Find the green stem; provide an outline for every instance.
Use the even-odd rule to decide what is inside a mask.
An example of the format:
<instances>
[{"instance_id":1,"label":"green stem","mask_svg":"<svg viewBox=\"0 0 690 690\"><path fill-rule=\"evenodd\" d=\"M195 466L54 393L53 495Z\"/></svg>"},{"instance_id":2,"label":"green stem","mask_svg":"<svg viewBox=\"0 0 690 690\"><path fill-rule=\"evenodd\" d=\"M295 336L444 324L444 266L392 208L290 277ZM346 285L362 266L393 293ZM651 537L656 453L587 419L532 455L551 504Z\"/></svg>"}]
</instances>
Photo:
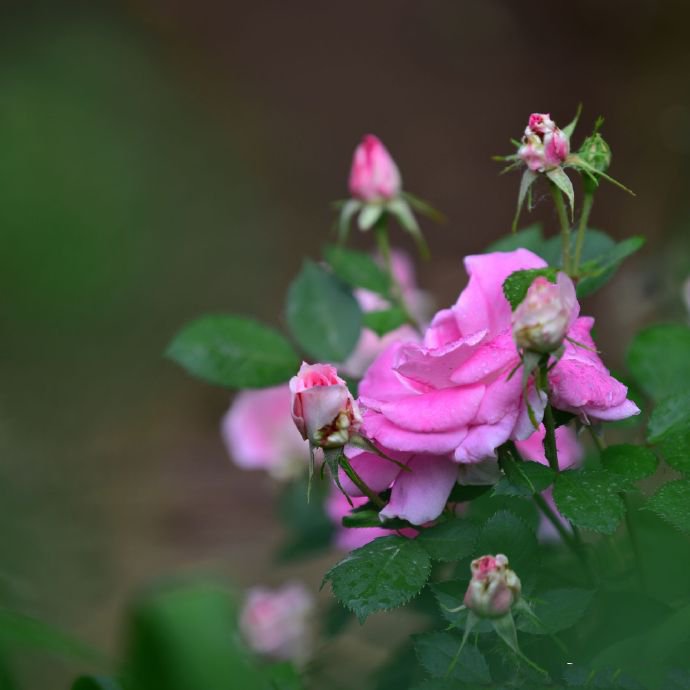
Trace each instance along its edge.
<instances>
[{"instance_id":1,"label":"green stem","mask_svg":"<svg viewBox=\"0 0 690 690\"><path fill-rule=\"evenodd\" d=\"M561 228L562 250L562 268L565 273L570 274L571 270L571 261L570 257L571 249L571 230L570 223L568 219L565 204L561 190L554 183L550 182L550 188L552 196Z\"/></svg>"},{"instance_id":2,"label":"green stem","mask_svg":"<svg viewBox=\"0 0 690 690\"><path fill-rule=\"evenodd\" d=\"M555 472L559 472L560 468L559 465L557 448L555 431L556 427L555 420L551 404L548 400L544 412L544 420L545 434L543 443L545 455L551 469ZM538 376L539 378L539 388L548 395L549 391L548 378L548 358L540 363Z\"/></svg>"},{"instance_id":3,"label":"green stem","mask_svg":"<svg viewBox=\"0 0 690 690\"><path fill-rule=\"evenodd\" d=\"M380 509L384 507L385 503L378 494L373 491L361 478L350 464L346 457L344 455L340 464L343 470L348 477L362 493L368 497L370 501Z\"/></svg>"},{"instance_id":4,"label":"green stem","mask_svg":"<svg viewBox=\"0 0 690 690\"><path fill-rule=\"evenodd\" d=\"M386 218L384 213L375 226L375 233L378 249L384 262L384 266L390 280L391 288L391 297L396 305L403 313L407 322L421 334L421 329L415 318L411 315L403 297L402 290L394 274Z\"/></svg>"},{"instance_id":5,"label":"green stem","mask_svg":"<svg viewBox=\"0 0 690 690\"><path fill-rule=\"evenodd\" d=\"M594 196L594 192L586 187L583 198L583 202L581 214L578 227L573 268L573 274L577 277L579 270L582 251L588 223L593 204Z\"/></svg>"}]
</instances>

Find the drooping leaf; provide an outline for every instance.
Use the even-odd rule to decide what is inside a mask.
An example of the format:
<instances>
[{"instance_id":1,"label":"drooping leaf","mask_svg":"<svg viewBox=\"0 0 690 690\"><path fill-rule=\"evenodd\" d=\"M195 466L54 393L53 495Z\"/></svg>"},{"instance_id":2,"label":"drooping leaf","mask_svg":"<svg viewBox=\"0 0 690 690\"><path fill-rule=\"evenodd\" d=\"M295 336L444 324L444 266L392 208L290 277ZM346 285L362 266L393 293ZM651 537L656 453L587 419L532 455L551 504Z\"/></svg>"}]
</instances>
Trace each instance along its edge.
<instances>
[{"instance_id":1,"label":"drooping leaf","mask_svg":"<svg viewBox=\"0 0 690 690\"><path fill-rule=\"evenodd\" d=\"M590 590L574 588L562 588L537 593L531 598L530 602L534 617L520 613L516 623L518 630L536 635L547 634L552 634L569 628L576 624L584 615L592 601L594 592Z\"/></svg>"},{"instance_id":2,"label":"drooping leaf","mask_svg":"<svg viewBox=\"0 0 690 690\"><path fill-rule=\"evenodd\" d=\"M641 331L634 339L627 353L627 365L635 379L648 395L657 400L665 398L679 392L687 391L690 386L690 328L680 325L670 324L649 327Z\"/></svg>"},{"instance_id":3,"label":"drooping leaf","mask_svg":"<svg viewBox=\"0 0 690 690\"><path fill-rule=\"evenodd\" d=\"M653 475L658 465L658 461L654 453L645 447L628 444L620 444L607 447L601 454L602 467L610 471L623 476L633 481L637 481Z\"/></svg>"},{"instance_id":4,"label":"drooping leaf","mask_svg":"<svg viewBox=\"0 0 690 690\"><path fill-rule=\"evenodd\" d=\"M388 309L368 312L364 313L363 318L364 326L375 332L377 335L382 336L399 328L407 322L407 317L404 311L398 307L393 307Z\"/></svg>"},{"instance_id":5,"label":"drooping leaf","mask_svg":"<svg viewBox=\"0 0 690 690\"><path fill-rule=\"evenodd\" d=\"M323 582L330 582L335 596L344 606L353 611L362 623L372 613L401 606L419 593L429 577L431 565L429 556L425 549L415 541L397 536L379 538L352 552L327 572Z\"/></svg>"},{"instance_id":6,"label":"drooping leaf","mask_svg":"<svg viewBox=\"0 0 690 690\"><path fill-rule=\"evenodd\" d=\"M304 263L300 273L290 286L288 291L286 315L289 327L294 338L307 353L319 361L341 362L347 359L358 341L362 324L362 314L358 304L351 292L340 280L320 266L308 260Z\"/></svg>"},{"instance_id":7,"label":"drooping leaf","mask_svg":"<svg viewBox=\"0 0 690 690\"><path fill-rule=\"evenodd\" d=\"M417 656L420 662L431 676L438 678L446 677L468 683L475 683L486 684L491 682L491 677L488 665L480 651L469 643L464 646L458 655L463 639L458 635L447 632L432 632L413 636Z\"/></svg>"},{"instance_id":8,"label":"drooping leaf","mask_svg":"<svg viewBox=\"0 0 690 690\"><path fill-rule=\"evenodd\" d=\"M528 195L531 187L538 177L537 173L529 169L525 169L522 176L520 184L516 212L513 220L512 227L513 232L516 232L520 216L524 202Z\"/></svg>"},{"instance_id":9,"label":"drooping leaf","mask_svg":"<svg viewBox=\"0 0 690 690\"><path fill-rule=\"evenodd\" d=\"M574 196L574 192L572 182L568 176L562 168L558 167L549 170L545 173L547 177L566 197L569 203L571 219L574 213L574 207L575 203Z\"/></svg>"},{"instance_id":10,"label":"drooping leaf","mask_svg":"<svg viewBox=\"0 0 690 690\"><path fill-rule=\"evenodd\" d=\"M278 332L253 320L238 316L208 315L188 324L177 334L166 350L166 356L179 364L190 373L213 384L237 389L266 387L286 382L299 368L299 359L289 342Z\"/></svg>"},{"instance_id":11,"label":"drooping leaf","mask_svg":"<svg viewBox=\"0 0 690 690\"><path fill-rule=\"evenodd\" d=\"M613 534L625 515L625 507L619 493L628 486L628 480L623 476L601 469L584 469L575 471L566 471L559 474L555 482L553 496L559 511L576 526L605 534Z\"/></svg>"},{"instance_id":12,"label":"drooping leaf","mask_svg":"<svg viewBox=\"0 0 690 690\"><path fill-rule=\"evenodd\" d=\"M677 528L686 532L690 532L690 480L682 479L669 482L661 487L647 502L644 508L652 511Z\"/></svg>"},{"instance_id":13,"label":"drooping leaf","mask_svg":"<svg viewBox=\"0 0 690 690\"><path fill-rule=\"evenodd\" d=\"M455 518L422 531L417 540L426 550L432 559L447 562L459 560L472 555L479 535L479 528L473 523L463 518Z\"/></svg>"},{"instance_id":14,"label":"drooping leaf","mask_svg":"<svg viewBox=\"0 0 690 690\"><path fill-rule=\"evenodd\" d=\"M344 242L347 238L352 220L355 214L361 209L362 205L358 200L353 199L349 199L342 204L338 218L338 238L341 243Z\"/></svg>"},{"instance_id":15,"label":"drooping leaf","mask_svg":"<svg viewBox=\"0 0 690 690\"><path fill-rule=\"evenodd\" d=\"M358 225L360 230L366 231L372 228L377 222L385 211L384 205L372 203L368 203L363 205L358 218Z\"/></svg>"},{"instance_id":16,"label":"drooping leaf","mask_svg":"<svg viewBox=\"0 0 690 690\"><path fill-rule=\"evenodd\" d=\"M390 286L390 278L384 269L368 254L338 246L328 246L325 251L325 257L336 275L350 286L369 290L385 297L389 296Z\"/></svg>"}]
</instances>

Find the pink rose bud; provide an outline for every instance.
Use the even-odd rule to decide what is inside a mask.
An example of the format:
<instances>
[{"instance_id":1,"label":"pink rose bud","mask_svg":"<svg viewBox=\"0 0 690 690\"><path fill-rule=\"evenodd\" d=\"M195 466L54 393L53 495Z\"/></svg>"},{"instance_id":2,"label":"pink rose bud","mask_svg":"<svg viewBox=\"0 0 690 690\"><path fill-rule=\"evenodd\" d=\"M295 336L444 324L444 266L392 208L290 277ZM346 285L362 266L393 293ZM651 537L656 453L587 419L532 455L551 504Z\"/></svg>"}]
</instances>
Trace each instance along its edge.
<instances>
[{"instance_id":1,"label":"pink rose bud","mask_svg":"<svg viewBox=\"0 0 690 690\"><path fill-rule=\"evenodd\" d=\"M521 349L542 353L551 353L560 347L570 327L579 314L579 305L576 298L575 288L570 278L564 272L559 272L555 284L542 276L535 278L527 291L525 297L512 314L512 329L515 342Z\"/></svg>"},{"instance_id":2,"label":"pink rose bud","mask_svg":"<svg viewBox=\"0 0 690 690\"><path fill-rule=\"evenodd\" d=\"M509 567L508 558L501 553L495 556L487 555L475 560L471 564L472 577L464 598L464 605L479 617L488 618L499 618L509 613L514 603L519 599L521 592L521 584L519 578Z\"/></svg>"},{"instance_id":3,"label":"pink rose bud","mask_svg":"<svg viewBox=\"0 0 690 690\"><path fill-rule=\"evenodd\" d=\"M534 172L540 172L544 170L546 165L545 157L544 144L538 135L532 133L523 137L523 142L518 151L518 155L529 169Z\"/></svg>"},{"instance_id":4,"label":"pink rose bud","mask_svg":"<svg viewBox=\"0 0 690 690\"><path fill-rule=\"evenodd\" d=\"M240 630L249 647L255 652L275 660L302 662L306 661L310 655L312 644L312 620L315 608L315 601L310 592L301 584L292 583L275 590L259 587L252 588L249 592L239 620Z\"/></svg>"},{"instance_id":5,"label":"pink rose bud","mask_svg":"<svg viewBox=\"0 0 690 690\"><path fill-rule=\"evenodd\" d=\"M308 440L314 445L326 448L342 446L348 442L352 433L358 430L361 420L359 409L344 380L338 376L335 367L327 364L318 364L310 365L303 363L297 375L290 380L291 406L292 417L303 438Z\"/></svg>"},{"instance_id":6,"label":"pink rose bud","mask_svg":"<svg viewBox=\"0 0 690 690\"><path fill-rule=\"evenodd\" d=\"M352 196L364 202L378 202L391 200L399 195L401 187L401 177L396 164L383 144L376 136L370 134L365 136L355 151L352 164L349 181L349 186Z\"/></svg>"},{"instance_id":7,"label":"pink rose bud","mask_svg":"<svg viewBox=\"0 0 690 690\"><path fill-rule=\"evenodd\" d=\"M550 114L534 113L530 115L527 128L530 132L543 136L549 132L553 131L556 127L555 122L551 119Z\"/></svg>"},{"instance_id":8,"label":"pink rose bud","mask_svg":"<svg viewBox=\"0 0 690 690\"><path fill-rule=\"evenodd\" d=\"M570 152L570 146L569 137L561 130L556 128L551 132L547 133L544 137L544 155L546 168L556 167L565 162Z\"/></svg>"}]
</instances>

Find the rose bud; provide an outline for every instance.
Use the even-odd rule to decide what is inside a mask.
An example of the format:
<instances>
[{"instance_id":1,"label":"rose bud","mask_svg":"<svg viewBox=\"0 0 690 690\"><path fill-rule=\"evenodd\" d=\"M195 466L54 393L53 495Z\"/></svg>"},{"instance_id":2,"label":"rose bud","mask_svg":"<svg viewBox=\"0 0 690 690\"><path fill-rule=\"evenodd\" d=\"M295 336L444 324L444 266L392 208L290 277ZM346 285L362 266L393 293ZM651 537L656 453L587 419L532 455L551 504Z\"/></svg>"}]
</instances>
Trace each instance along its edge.
<instances>
[{"instance_id":1,"label":"rose bud","mask_svg":"<svg viewBox=\"0 0 690 690\"><path fill-rule=\"evenodd\" d=\"M536 277L527 291L525 297L512 314L512 328L514 340L520 349L541 353L549 353L559 349L569 328L580 313L573 282L565 273L559 271L556 284L541 276Z\"/></svg>"},{"instance_id":2,"label":"rose bud","mask_svg":"<svg viewBox=\"0 0 690 690\"><path fill-rule=\"evenodd\" d=\"M335 367L327 364L318 364L310 365L303 363L297 375L290 380L291 406L292 417L303 438L308 439L313 445L325 448L343 446L348 442L352 433L358 430L361 420L359 409L344 380L338 376Z\"/></svg>"},{"instance_id":3,"label":"rose bud","mask_svg":"<svg viewBox=\"0 0 690 690\"><path fill-rule=\"evenodd\" d=\"M546 168L551 168L556 167L565 162L570 152L570 144L568 136L562 130L555 128L552 132L548 132L544 137L544 155Z\"/></svg>"},{"instance_id":4,"label":"rose bud","mask_svg":"<svg viewBox=\"0 0 690 690\"><path fill-rule=\"evenodd\" d=\"M599 172L605 172L610 165L612 157L611 149L608 144L598 132L596 132L585 139L578 153L579 157Z\"/></svg>"},{"instance_id":5,"label":"rose bud","mask_svg":"<svg viewBox=\"0 0 690 690\"><path fill-rule=\"evenodd\" d=\"M543 136L549 132L552 132L556 127L555 122L551 119L550 114L534 113L529 116L528 126L525 134L534 133Z\"/></svg>"},{"instance_id":6,"label":"rose bud","mask_svg":"<svg viewBox=\"0 0 690 690\"><path fill-rule=\"evenodd\" d=\"M538 134L526 134L523 138L522 144L518 150L518 155L529 169L534 172L542 172L545 168L545 158L544 145Z\"/></svg>"},{"instance_id":7,"label":"rose bud","mask_svg":"<svg viewBox=\"0 0 690 690\"><path fill-rule=\"evenodd\" d=\"M312 620L315 608L314 596L300 583L288 583L281 588L273 590L262 587L255 587L249 590L239 621L240 629L249 647L255 652L271 659L298 662L305 662L310 655L312 644Z\"/></svg>"},{"instance_id":8,"label":"rose bud","mask_svg":"<svg viewBox=\"0 0 690 690\"><path fill-rule=\"evenodd\" d=\"M509 567L508 558L501 553L495 556L487 555L475 560L471 564L472 577L464 597L464 603L475 615L485 618L499 618L509 613L513 605L520 598L521 590L521 584L517 575Z\"/></svg>"},{"instance_id":9,"label":"rose bud","mask_svg":"<svg viewBox=\"0 0 690 690\"><path fill-rule=\"evenodd\" d=\"M376 136L370 134L365 136L355 151L352 164L349 181L349 186L352 196L364 202L377 202L388 201L398 196L401 189L401 177L396 164L383 144Z\"/></svg>"}]
</instances>

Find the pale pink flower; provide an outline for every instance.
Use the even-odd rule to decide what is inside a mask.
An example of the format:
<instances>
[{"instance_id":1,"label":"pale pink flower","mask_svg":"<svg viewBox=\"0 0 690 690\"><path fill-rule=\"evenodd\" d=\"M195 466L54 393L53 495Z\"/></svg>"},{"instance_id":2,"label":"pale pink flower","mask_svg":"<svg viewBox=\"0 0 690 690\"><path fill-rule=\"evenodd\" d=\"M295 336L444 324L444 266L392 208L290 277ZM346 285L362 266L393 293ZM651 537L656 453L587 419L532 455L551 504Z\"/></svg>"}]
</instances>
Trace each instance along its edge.
<instances>
[{"instance_id":1,"label":"pale pink flower","mask_svg":"<svg viewBox=\"0 0 690 690\"><path fill-rule=\"evenodd\" d=\"M396 164L383 144L376 136L369 134L363 137L362 141L355 150L349 181L349 186L352 196L364 202L379 202L391 200L399 195L401 187L401 177Z\"/></svg>"},{"instance_id":2,"label":"pale pink flower","mask_svg":"<svg viewBox=\"0 0 690 690\"><path fill-rule=\"evenodd\" d=\"M464 604L476 615L483 618L499 618L509 613L513 605L521 596L521 583L517 575L509 567L508 557L500 553L495 556L487 555L472 561L471 566L472 577L464 597Z\"/></svg>"},{"instance_id":3,"label":"pale pink flower","mask_svg":"<svg viewBox=\"0 0 690 690\"><path fill-rule=\"evenodd\" d=\"M310 365L303 362L298 374L290 380L289 385L291 396L291 411L293 420L302 437L313 444L324 448L342 446L349 440L351 434L358 430L361 420L359 409L350 392L345 381L338 376L336 368L328 364L318 364Z\"/></svg>"},{"instance_id":4,"label":"pale pink flower","mask_svg":"<svg viewBox=\"0 0 690 690\"><path fill-rule=\"evenodd\" d=\"M536 277L526 292L525 297L512 314L512 326L514 338L519 348L541 353L552 352L560 347L566 334L579 313L579 307L573 282L565 273L559 271L556 284L541 276Z\"/></svg>"},{"instance_id":5,"label":"pale pink flower","mask_svg":"<svg viewBox=\"0 0 690 690\"><path fill-rule=\"evenodd\" d=\"M560 129L556 125L548 114L534 113L529 118L528 125L525 130L521 145L518 150L518 155L529 169L534 172L544 172L557 167L565 162L570 152L570 144L569 137Z\"/></svg>"},{"instance_id":6,"label":"pale pink flower","mask_svg":"<svg viewBox=\"0 0 690 690\"><path fill-rule=\"evenodd\" d=\"M221 434L231 459L242 469L265 469L276 479L290 479L301 473L309 458L308 444L304 441L295 426L290 414L290 403L291 397L288 383L279 386L263 389L243 391L237 394L230 408L223 418L221 425Z\"/></svg>"},{"instance_id":7,"label":"pale pink flower","mask_svg":"<svg viewBox=\"0 0 690 690\"><path fill-rule=\"evenodd\" d=\"M545 161L544 144L540 137L534 134L524 135L522 143L518 150L518 155L529 169L533 172L543 172L546 165Z\"/></svg>"},{"instance_id":8,"label":"pale pink flower","mask_svg":"<svg viewBox=\"0 0 690 690\"><path fill-rule=\"evenodd\" d=\"M257 586L249 590L239 621L241 631L248 645L254 652L274 660L294 661L301 664L308 659L313 645L312 621L315 610L315 598L301 583L289 583L275 590Z\"/></svg>"}]
</instances>

